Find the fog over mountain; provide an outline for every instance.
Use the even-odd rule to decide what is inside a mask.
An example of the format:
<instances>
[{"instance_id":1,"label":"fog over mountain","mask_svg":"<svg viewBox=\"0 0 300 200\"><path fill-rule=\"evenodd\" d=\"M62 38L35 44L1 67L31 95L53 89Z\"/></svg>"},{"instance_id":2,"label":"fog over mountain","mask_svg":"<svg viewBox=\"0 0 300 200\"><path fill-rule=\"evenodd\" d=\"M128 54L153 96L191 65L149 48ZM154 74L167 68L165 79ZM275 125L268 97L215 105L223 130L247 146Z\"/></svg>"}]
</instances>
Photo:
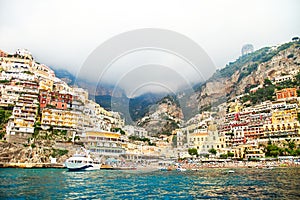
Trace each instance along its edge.
<instances>
[{"instance_id":1,"label":"fog over mountain","mask_svg":"<svg viewBox=\"0 0 300 200\"><path fill-rule=\"evenodd\" d=\"M235 59L241 54L240 50L244 44L252 43L255 49L285 42L300 32L298 24L300 3L296 0L280 1L267 0L241 1L236 0L228 1L215 0L211 1L159 1L143 2L136 0L126 2L115 0L107 2L91 1L87 2L81 1L30 1L2 0L0 4L0 41L1 47L4 51L13 52L19 48L25 48L31 51L41 63L45 63L57 69L65 69L72 73L75 77L97 83L117 85L124 90L127 96L135 97L148 92L174 92L185 87L191 88L193 84L206 80L216 69L224 67L227 62ZM213 64L207 65L205 61L201 64L195 62L192 58L191 52L200 53L192 48L191 43L184 42L183 38L192 41L202 49ZM88 66L90 56L100 48L108 51L102 51L95 57L100 59ZM162 30L152 34L139 32L139 30L151 30ZM201 69L202 76L194 70L193 65ZM173 32L173 34L163 35L163 31ZM128 40L129 33L135 33Z\"/></svg>"}]
</instances>

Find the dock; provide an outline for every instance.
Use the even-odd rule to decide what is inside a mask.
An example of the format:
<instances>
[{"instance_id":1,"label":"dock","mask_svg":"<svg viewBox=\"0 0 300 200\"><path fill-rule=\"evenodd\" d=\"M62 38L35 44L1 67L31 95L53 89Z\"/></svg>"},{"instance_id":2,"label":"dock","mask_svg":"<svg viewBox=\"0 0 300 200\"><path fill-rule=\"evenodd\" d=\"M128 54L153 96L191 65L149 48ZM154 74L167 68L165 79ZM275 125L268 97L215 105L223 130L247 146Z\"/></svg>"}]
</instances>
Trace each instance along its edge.
<instances>
[{"instance_id":1,"label":"dock","mask_svg":"<svg viewBox=\"0 0 300 200\"><path fill-rule=\"evenodd\" d=\"M0 163L0 168L24 168L28 169L35 168L64 168L66 167L62 164L56 163Z\"/></svg>"}]
</instances>

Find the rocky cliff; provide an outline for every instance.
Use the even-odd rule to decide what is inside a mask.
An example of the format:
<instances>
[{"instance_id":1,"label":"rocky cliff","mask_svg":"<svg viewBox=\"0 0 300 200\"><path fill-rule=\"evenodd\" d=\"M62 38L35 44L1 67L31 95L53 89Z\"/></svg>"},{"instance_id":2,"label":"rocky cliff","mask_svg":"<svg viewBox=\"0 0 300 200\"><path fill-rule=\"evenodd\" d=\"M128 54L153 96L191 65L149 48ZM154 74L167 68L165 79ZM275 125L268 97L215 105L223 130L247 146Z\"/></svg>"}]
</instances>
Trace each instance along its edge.
<instances>
[{"instance_id":1,"label":"rocky cliff","mask_svg":"<svg viewBox=\"0 0 300 200\"><path fill-rule=\"evenodd\" d=\"M151 106L150 110L146 115L146 116L139 120L138 119L137 125L143 127L148 131L150 135L157 135L161 134L170 135L174 129L178 128L181 123L182 123L183 115L182 111L178 102L175 98L171 96L167 96L161 100L155 105Z\"/></svg>"},{"instance_id":2,"label":"rocky cliff","mask_svg":"<svg viewBox=\"0 0 300 200\"><path fill-rule=\"evenodd\" d=\"M275 47L266 47L249 54L240 57L234 62L230 63L224 68L216 72L211 79L210 79L194 94L190 98L191 102L195 102L195 96L197 96L197 106L200 111L207 110L218 105L226 100L245 93L250 88L257 86L262 85L265 79L273 80L285 75L295 75L300 70L300 41L291 42Z\"/></svg>"},{"instance_id":3,"label":"rocky cliff","mask_svg":"<svg viewBox=\"0 0 300 200\"><path fill-rule=\"evenodd\" d=\"M16 142L8 142L4 141L0 142L0 163L50 163L50 157L57 159L57 163L64 163L64 161L75 153L77 149L80 149L80 145L71 143L68 132L53 130L55 131L39 131L39 133L33 135L33 137L28 139L27 142L19 142L14 138L8 138L6 139Z\"/></svg>"}]
</instances>

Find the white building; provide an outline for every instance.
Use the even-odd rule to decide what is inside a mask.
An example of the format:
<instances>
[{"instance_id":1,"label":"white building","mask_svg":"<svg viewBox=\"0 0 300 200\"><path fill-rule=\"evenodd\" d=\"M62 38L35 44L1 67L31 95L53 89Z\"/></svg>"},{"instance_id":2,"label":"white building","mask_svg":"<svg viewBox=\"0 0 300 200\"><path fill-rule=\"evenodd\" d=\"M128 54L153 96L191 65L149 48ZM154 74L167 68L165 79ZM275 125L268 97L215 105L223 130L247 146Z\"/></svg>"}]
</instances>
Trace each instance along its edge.
<instances>
[{"instance_id":1,"label":"white building","mask_svg":"<svg viewBox=\"0 0 300 200\"><path fill-rule=\"evenodd\" d=\"M141 138L149 136L148 135L148 133L144 128L130 125L126 125L126 127L125 125L123 129L127 134L129 136L136 136Z\"/></svg>"}]
</instances>

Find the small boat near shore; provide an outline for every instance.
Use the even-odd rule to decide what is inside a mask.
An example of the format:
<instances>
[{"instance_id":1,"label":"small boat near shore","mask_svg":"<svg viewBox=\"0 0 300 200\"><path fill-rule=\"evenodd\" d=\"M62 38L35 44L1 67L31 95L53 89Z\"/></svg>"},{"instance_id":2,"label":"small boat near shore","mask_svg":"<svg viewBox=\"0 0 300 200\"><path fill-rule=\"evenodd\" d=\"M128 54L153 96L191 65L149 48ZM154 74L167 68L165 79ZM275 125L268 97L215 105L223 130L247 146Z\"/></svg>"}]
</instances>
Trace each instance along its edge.
<instances>
[{"instance_id":1,"label":"small boat near shore","mask_svg":"<svg viewBox=\"0 0 300 200\"><path fill-rule=\"evenodd\" d=\"M187 169L180 167L179 167L175 169L177 170L175 171L179 171L182 172L187 171Z\"/></svg>"},{"instance_id":2,"label":"small boat near shore","mask_svg":"<svg viewBox=\"0 0 300 200\"><path fill-rule=\"evenodd\" d=\"M84 150L84 154L79 154L77 153L75 154L71 157L66 160L65 163L66 168L70 171L79 171L96 170L100 170L101 164L100 162L96 161L93 160L90 156L89 152L83 148L82 149Z\"/></svg>"}]
</instances>

